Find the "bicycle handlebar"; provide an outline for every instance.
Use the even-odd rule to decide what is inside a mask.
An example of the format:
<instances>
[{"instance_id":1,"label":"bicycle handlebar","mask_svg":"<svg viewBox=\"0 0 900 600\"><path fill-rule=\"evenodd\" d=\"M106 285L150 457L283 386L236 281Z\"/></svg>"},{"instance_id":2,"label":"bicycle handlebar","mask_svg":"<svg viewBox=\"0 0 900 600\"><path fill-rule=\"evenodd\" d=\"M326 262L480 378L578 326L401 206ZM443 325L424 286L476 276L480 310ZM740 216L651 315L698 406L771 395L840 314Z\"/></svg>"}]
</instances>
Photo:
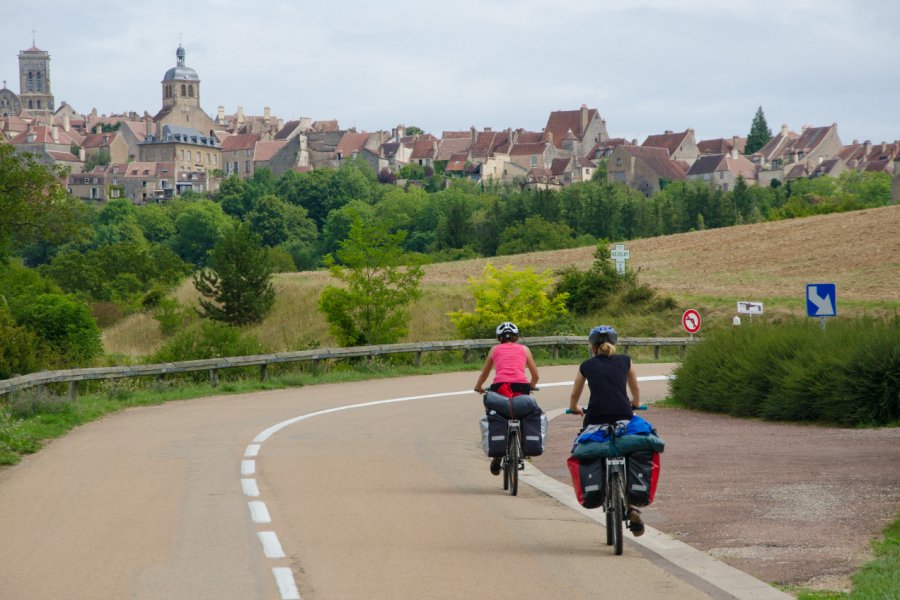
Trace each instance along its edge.
<instances>
[{"instance_id":1,"label":"bicycle handlebar","mask_svg":"<svg viewBox=\"0 0 900 600\"><path fill-rule=\"evenodd\" d=\"M637 407L633 407L633 410L646 410L648 409L648 405L641 405ZM564 414L577 414L570 409L566 409Z\"/></svg>"}]
</instances>

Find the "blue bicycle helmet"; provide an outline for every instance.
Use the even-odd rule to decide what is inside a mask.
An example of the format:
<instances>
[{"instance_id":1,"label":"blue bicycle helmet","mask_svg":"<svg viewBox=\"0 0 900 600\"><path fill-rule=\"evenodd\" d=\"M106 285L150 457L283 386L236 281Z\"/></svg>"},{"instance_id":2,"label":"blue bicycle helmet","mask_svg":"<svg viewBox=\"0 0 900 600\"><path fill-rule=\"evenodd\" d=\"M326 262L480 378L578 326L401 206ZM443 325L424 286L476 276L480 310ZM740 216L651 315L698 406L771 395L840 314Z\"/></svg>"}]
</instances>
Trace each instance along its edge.
<instances>
[{"instance_id":1,"label":"blue bicycle helmet","mask_svg":"<svg viewBox=\"0 0 900 600\"><path fill-rule=\"evenodd\" d=\"M617 332L613 327L605 325L593 327L589 333L588 339L590 344L594 346L600 346L602 343L607 342L614 345L617 341Z\"/></svg>"}]
</instances>

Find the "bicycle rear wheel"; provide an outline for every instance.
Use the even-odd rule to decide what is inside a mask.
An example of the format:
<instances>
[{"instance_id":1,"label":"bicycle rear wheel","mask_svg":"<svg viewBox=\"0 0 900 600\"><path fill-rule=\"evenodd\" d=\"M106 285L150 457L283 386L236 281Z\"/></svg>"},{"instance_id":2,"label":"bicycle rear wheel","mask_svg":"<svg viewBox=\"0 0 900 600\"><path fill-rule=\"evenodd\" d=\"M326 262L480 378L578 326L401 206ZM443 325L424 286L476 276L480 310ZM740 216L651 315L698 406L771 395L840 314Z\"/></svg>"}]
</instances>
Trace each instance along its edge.
<instances>
[{"instance_id":1,"label":"bicycle rear wheel","mask_svg":"<svg viewBox=\"0 0 900 600\"><path fill-rule=\"evenodd\" d=\"M516 496L518 488L518 476L520 457L520 451L519 436L518 432L514 431L509 435L509 443L507 457L507 461L509 476L509 491L512 496Z\"/></svg>"},{"instance_id":2,"label":"bicycle rear wheel","mask_svg":"<svg viewBox=\"0 0 900 600\"><path fill-rule=\"evenodd\" d=\"M607 519L611 514L612 524L611 528L615 555L621 555L623 552L623 526L624 504L624 490L621 472L613 472L610 478L610 488L607 492L611 494L611 500L609 508L611 513L607 513Z\"/></svg>"}]
</instances>

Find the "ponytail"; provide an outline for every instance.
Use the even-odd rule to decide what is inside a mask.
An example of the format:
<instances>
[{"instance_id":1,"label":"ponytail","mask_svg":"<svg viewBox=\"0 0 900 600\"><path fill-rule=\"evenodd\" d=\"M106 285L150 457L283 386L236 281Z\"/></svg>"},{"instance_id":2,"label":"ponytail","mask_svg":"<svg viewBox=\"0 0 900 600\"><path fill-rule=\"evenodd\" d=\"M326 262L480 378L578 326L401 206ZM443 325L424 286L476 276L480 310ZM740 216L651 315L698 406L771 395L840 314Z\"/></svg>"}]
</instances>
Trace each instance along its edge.
<instances>
[{"instance_id":1,"label":"ponytail","mask_svg":"<svg viewBox=\"0 0 900 600\"><path fill-rule=\"evenodd\" d=\"M616 346L608 342L604 342L599 346L597 348L597 354L604 356L613 356L616 352Z\"/></svg>"}]
</instances>

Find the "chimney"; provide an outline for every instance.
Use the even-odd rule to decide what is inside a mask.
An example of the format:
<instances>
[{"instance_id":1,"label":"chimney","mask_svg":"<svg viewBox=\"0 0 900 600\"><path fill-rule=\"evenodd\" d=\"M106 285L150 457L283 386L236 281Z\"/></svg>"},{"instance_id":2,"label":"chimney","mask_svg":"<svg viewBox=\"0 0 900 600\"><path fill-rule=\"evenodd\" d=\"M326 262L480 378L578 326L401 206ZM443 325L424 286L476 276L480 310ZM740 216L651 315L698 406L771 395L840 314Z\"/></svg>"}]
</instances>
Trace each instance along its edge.
<instances>
[{"instance_id":1,"label":"chimney","mask_svg":"<svg viewBox=\"0 0 900 600\"><path fill-rule=\"evenodd\" d=\"M853 139L851 145L858 145L858 143L859 143L857 139Z\"/></svg>"},{"instance_id":2,"label":"chimney","mask_svg":"<svg viewBox=\"0 0 900 600\"><path fill-rule=\"evenodd\" d=\"M882 142L881 145L881 152L882 154L886 154L887 152L887 144L886 142Z\"/></svg>"},{"instance_id":3,"label":"chimney","mask_svg":"<svg viewBox=\"0 0 900 600\"><path fill-rule=\"evenodd\" d=\"M580 114L581 136L583 137L587 128L588 124L588 109L585 103L581 105Z\"/></svg>"},{"instance_id":4,"label":"chimney","mask_svg":"<svg viewBox=\"0 0 900 600\"><path fill-rule=\"evenodd\" d=\"M736 135L732 137L732 148L737 149L739 145L740 139L740 137Z\"/></svg>"},{"instance_id":5,"label":"chimney","mask_svg":"<svg viewBox=\"0 0 900 600\"><path fill-rule=\"evenodd\" d=\"M50 129L51 131L51 136L54 144L59 144L59 137L58 128L56 125L52 125Z\"/></svg>"},{"instance_id":6,"label":"chimney","mask_svg":"<svg viewBox=\"0 0 900 600\"><path fill-rule=\"evenodd\" d=\"M787 124L783 124L781 127L781 135L785 137L788 135L789 131L788 126Z\"/></svg>"},{"instance_id":7,"label":"chimney","mask_svg":"<svg viewBox=\"0 0 900 600\"><path fill-rule=\"evenodd\" d=\"M244 115L242 106L239 105L237 108L237 122L241 124L245 123L244 122Z\"/></svg>"},{"instance_id":8,"label":"chimney","mask_svg":"<svg viewBox=\"0 0 900 600\"><path fill-rule=\"evenodd\" d=\"M221 105L218 106L217 115L217 122L221 124L225 122L225 107Z\"/></svg>"},{"instance_id":9,"label":"chimney","mask_svg":"<svg viewBox=\"0 0 900 600\"><path fill-rule=\"evenodd\" d=\"M79 152L78 157L81 162L85 162L86 158L86 152L84 148L82 147L83 148L79 148Z\"/></svg>"},{"instance_id":10,"label":"chimney","mask_svg":"<svg viewBox=\"0 0 900 600\"><path fill-rule=\"evenodd\" d=\"M673 135L673 131L671 130L665 130L664 133L666 135Z\"/></svg>"},{"instance_id":11,"label":"chimney","mask_svg":"<svg viewBox=\"0 0 900 600\"><path fill-rule=\"evenodd\" d=\"M265 122L269 122L271 118L270 111L270 107L266 106L265 108L264 106L264 120Z\"/></svg>"},{"instance_id":12,"label":"chimney","mask_svg":"<svg viewBox=\"0 0 900 600\"><path fill-rule=\"evenodd\" d=\"M733 160L737 159L739 154L737 148L735 147L734 146L730 152L730 156Z\"/></svg>"},{"instance_id":13,"label":"chimney","mask_svg":"<svg viewBox=\"0 0 900 600\"><path fill-rule=\"evenodd\" d=\"M146 127L145 136L151 136L152 134L152 120L150 119L146 119L145 122Z\"/></svg>"},{"instance_id":14,"label":"chimney","mask_svg":"<svg viewBox=\"0 0 900 600\"><path fill-rule=\"evenodd\" d=\"M514 144L512 129L508 127L506 132L507 134L507 142L510 147Z\"/></svg>"},{"instance_id":15,"label":"chimney","mask_svg":"<svg viewBox=\"0 0 900 600\"><path fill-rule=\"evenodd\" d=\"M636 146L638 145L637 139L635 138L634 137L631 141L631 145Z\"/></svg>"},{"instance_id":16,"label":"chimney","mask_svg":"<svg viewBox=\"0 0 900 600\"><path fill-rule=\"evenodd\" d=\"M477 131L474 125L470 127L470 133L472 145L476 142L477 136Z\"/></svg>"},{"instance_id":17,"label":"chimney","mask_svg":"<svg viewBox=\"0 0 900 600\"><path fill-rule=\"evenodd\" d=\"M871 151L872 145L871 141L867 139L864 143L864 157L868 157Z\"/></svg>"},{"instance_id":18,"label":"chimney","mask_svg":"<svg viewBox=\"0 0 900 600\"><path fill-rule=\"evenodd\" d=\"M63 128L66 132L70 131L70 118L68 113L64 113L63 118Z\"/></svg>"}]
</instances>

